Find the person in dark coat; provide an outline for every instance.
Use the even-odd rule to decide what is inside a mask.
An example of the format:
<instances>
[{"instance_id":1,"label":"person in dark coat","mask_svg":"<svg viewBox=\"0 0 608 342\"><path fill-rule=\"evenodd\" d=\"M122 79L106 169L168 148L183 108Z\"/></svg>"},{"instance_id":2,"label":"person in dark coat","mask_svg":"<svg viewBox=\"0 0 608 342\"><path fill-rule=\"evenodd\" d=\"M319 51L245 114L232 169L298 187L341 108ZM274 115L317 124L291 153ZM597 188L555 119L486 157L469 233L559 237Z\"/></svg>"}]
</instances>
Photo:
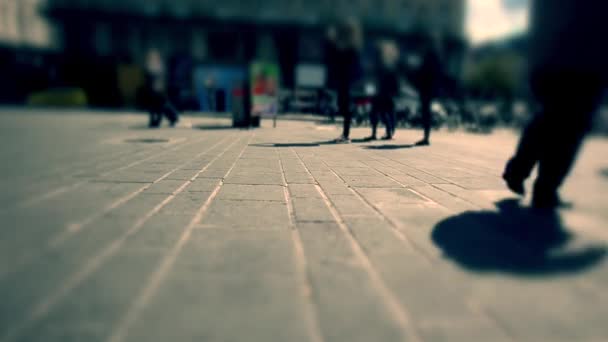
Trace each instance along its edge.
<instances>
[{"instance_id":1,"label":"person in dark coat","mask_svg":"<svg viewBox=\"0 0 608 342\"><path fill-rule=\"evenodd\" d=\"M608 35L608 25L603 21L608 9L608 1L550 0L534 0L532 5L529 64L531 89L539 105L539 110L525 129L521 137L515 154L507 163L503 177L509 188L517 194L524 195L524 182L530 175L534 167L538 164L538 175L533 188L532 207L542 209L556 209L563 204L558 194L558 190L572 167L584 137L590 129L592 119L606 85L608 54L605 39Z\"/></svg>"},{"instance_id":2,"label":"person in dark coat","mask_svg":"<svg viewBox=\"0 0 608 342\"><path fill-rule=\"evenodd\" d=\"M325 89L321 90L319 95L321 104L322 104L321 109L325 111L329 116L329 121L333 123L335 120L335 112L332 107L332 103L337 90L337 86L338 80L336 76L336 71L338 63L337 58L337 49L336 45L337 33L337 29L335 25L330 25L327 30L324 42L324 62L326 70L326 76Z\"/></svg>"},{"instance_id":3,"label":"person in dark coat","mask_svg":"<svg viewBox=\"0 0 608 342\"><path fill-rule=\"evenodd\" d=\"M357 22L353 19L349 19L337 27L334 57L334 64L331 73L335 79L339 114L344 117L343 130L341 136L334 140L335 143L349 143L350 128L352 116L351 108L351 97L350 95L351 87L357 76L357 71L359 64L359 49L361 45L361 33Z\"/></svg>"},{"instance_id":4,"label":"person in dark coat","mask_svg":"<svg viewBox=\"0 0 608 342\"><path fill-rule=\"evenodd\" d=\"M437 39L430 36L424 38L424 42L421 51L421 65L416 75L415 85L419 94L420 104L420 108L424 133L423 139L417 142L416 145L421 146L425 146L430 145L430 138L432 119L432 114L431 107L433 99L437 96L440 81L442 73L442 68Z\"/></svg>"},{"instance_id":5,"label":"person in dark coat","mask_svg":"<svg viewBox=\"0 0 608 342\"><path fill-rule=\"evenodd\" d=\"M146 82L146 103L149 113L149 127L154 128L159 127L162 121L163 115L167 117L171 126L175 125L179 118L178 113L169 102L166 92L166 79L165 70L162 59L159 52L155 50L150 50L146 58L145 78Z\"/></svg>"}]
</instances>

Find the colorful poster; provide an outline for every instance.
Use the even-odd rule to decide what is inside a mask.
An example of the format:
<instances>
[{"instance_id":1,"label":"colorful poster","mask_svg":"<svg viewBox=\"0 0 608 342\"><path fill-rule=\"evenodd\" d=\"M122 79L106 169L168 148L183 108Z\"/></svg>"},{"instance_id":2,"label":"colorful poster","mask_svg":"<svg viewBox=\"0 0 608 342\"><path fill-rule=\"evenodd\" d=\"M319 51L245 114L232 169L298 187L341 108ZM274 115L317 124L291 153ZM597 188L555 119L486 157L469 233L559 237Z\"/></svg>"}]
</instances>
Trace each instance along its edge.
<instances>
[{"instance_id":1,"label":"colorful poster","mask_svg":"<svg viewBox=\"0 0 608 342\"><path fill-rule=\"evenodd\" d=\"M265 62L253 62L250 66L251 92L252 96L252 107L251 114L253 117L268 116L276 116L278 109L278 101L279 79L280 72L277 64Z\"/></svg>"}]
</instances>

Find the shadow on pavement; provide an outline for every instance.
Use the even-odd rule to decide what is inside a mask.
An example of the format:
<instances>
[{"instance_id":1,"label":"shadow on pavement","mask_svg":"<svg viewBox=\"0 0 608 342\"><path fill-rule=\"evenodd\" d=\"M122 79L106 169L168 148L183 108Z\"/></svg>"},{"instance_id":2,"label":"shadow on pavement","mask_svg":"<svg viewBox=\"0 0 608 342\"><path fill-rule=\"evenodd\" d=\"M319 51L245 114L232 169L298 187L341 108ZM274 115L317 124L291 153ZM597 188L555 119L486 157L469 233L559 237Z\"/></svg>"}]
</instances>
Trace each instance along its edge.
<instances>
[{"instance_id":1,"label":"shadow on pavement","mask_svg":"<svg viewBox=\"0 0 608 342\"><path fill-rule=\"evenodd\" d=\"M247 128L237 128L230 125L196 125L198 126L194 126L194 128L202 130L243 130Z\"/></svg>"},{"instance_id":2,"label":"shadow on pavement","mask_svg":"<svg viewBox=\"0 0 608 342\"><path fill-rule=\"evenodd\" d=\"M579 272L598 264L606 255L606 246L588 246L568 251L566 245L571 239L571 235L566 231L557 213L542 213L521 207L517 200L505 200L497 203L498 211L470 211L447 219L439 223L432 232L432 241L443 250L445 256L466 269L477 272L501 272L525 276L545 276Z\"/></svg>"},{"instance_id":3,"label":"shadow on pavement","mask_svg":"<svg viewBox=\"0 0 608 342\"><path fill-rule=\"evenodd\" d=\"M375 145L367 146L363 147L366 149L381 150L388 150L403 149L407 149L417 147L416 145L412 144L393 145L387 144L383 144L385 145Z\"/></svg>"},{"instance_id":4,"label":"shadow on pavement","mask_svg":"<svg viewBox=\"0 0 608 342\"><path fill-rule=\"evenodd\" d=\"M130 143L145 143L149 144L158 143L168 143L169 141L169 139L157 138L139 138L135 139L129 139L125 140L125 142Z\"/></svg>"},{"instance_id":5,"label":"shadow on pavement","mask_svg":"<svg viewBox=\"0 0 608 342\"><path fill-rule=\"evenodd\" d=\"M264 143L250 144L250 146L261 147L280 147L284 148L289 147L317 147L323 145L331 145L336 144L332 141L323 141L321 142L315 142L293 143Z\"/></svg>"},{"instance_id":6,"label":"shadow on pavement","mask_svg":"<svg viewBox=\"0 0 608 342\"><path fill-rule=\"evenodd\" d=\"M604 177L608 178L608 168L603 168L605 169L600 170L600 174Z\"/></svg>"}]
</instances>

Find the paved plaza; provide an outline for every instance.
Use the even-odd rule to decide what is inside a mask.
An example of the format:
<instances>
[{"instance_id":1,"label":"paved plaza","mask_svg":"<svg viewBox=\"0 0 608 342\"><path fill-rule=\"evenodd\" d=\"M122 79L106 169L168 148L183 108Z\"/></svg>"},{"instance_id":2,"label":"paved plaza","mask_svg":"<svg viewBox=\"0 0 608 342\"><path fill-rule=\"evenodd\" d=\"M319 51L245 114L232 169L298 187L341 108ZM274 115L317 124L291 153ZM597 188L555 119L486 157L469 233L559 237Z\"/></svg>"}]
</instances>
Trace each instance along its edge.
<instances>
[{"instance_id":1,"label":"paved plaza","mask_svg":"<svg viewBox=\"0 0 608 342\"><path fill-rule=\"evenodd\" d=\"M502 167L516 144L516 134L503 129L487 135L443 131L434 133L430 147L410 147L422 134L415 130L398 130L396 141L335 145L324 143L340 134L337 127L308 121L279 121L276 129L268 119L256 130L231 130L229 119L186 117L178 128L146 129L147 116L123 113L0 110L0 223L0 341L246 341L325 342L336 341L608 341L608 263L604 257L608 239L608 139L589 138L562 195L575 205L553 217L525 210L529 197L518 203L500 179ZM355 128L353 138L368 136L368 128Z\"/></svg>"}]
</instances>

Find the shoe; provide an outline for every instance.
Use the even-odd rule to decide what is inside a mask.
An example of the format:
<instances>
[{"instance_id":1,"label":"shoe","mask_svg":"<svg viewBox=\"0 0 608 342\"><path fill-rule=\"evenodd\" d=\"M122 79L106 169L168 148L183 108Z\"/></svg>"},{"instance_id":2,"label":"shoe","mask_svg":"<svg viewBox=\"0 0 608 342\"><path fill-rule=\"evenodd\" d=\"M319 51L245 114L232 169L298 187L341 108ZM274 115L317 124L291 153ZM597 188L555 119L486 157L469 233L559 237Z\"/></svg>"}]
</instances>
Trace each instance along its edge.
<instances>
[{"instance_id":1,"label":"shoe","mask_svg":"<svg viewBox=\"0 0 608 342\"><path fill-rule=\"evenodd\" d=\"M502 177L503 179L506 183L508 188L517 195L524 196L525 194L524 180L514 178L506 172L505 172Z\"/></svg>"},{"instance_id":2,"label":"shoe","mask_svg":"<svg viewBox=\"0 0 608 342\"><path fill-rule=\"evenodd\" d=\"M430 145L430 141L427 139L423 139L415 143L415 146L428 146Z\"/></svg>"},{"instance_id":3,"label":"shoe","mask_svg":"<svg viewBox=\"0 0 608 342\"><path fill-rule=\"evenodd\" d=\"M333 141L334 143L339 144L348 144L352 141L349 138L342 136Z\"/></svg>"},{"instance_id":4,"label":"shoe","mask_svg":"<svg viewBox=\"0 0 608 342\"><path fill-rule=\"evenodd\" d=\"M513 170L513 166L511 161L506 164L505 170L502 176L503 179L506 183L508 188L513 192L521 196L525 196L525 192L524 181L526 180L516 176Z\"/></svg>"},{"instance_id":5,"label":"shoe","mask_svg":"<svg viewBox=\"0 0 608 342\"><path fill-rule=\"evenodd\" d=\"M363 138L364 143L365 142L378 140L376 139L378 138L374 135L371 136Z\"/></svg>"},{"instance_id":6,"label":"shoe","mask_svg":"<svg viewBox=\"0 0 608 342\"><path fill-rule=\"evenodd\" d=\"M386 135L382 137L381 140L392 140L393 138L392 136Z\"/></svg>"}]
</instances>

